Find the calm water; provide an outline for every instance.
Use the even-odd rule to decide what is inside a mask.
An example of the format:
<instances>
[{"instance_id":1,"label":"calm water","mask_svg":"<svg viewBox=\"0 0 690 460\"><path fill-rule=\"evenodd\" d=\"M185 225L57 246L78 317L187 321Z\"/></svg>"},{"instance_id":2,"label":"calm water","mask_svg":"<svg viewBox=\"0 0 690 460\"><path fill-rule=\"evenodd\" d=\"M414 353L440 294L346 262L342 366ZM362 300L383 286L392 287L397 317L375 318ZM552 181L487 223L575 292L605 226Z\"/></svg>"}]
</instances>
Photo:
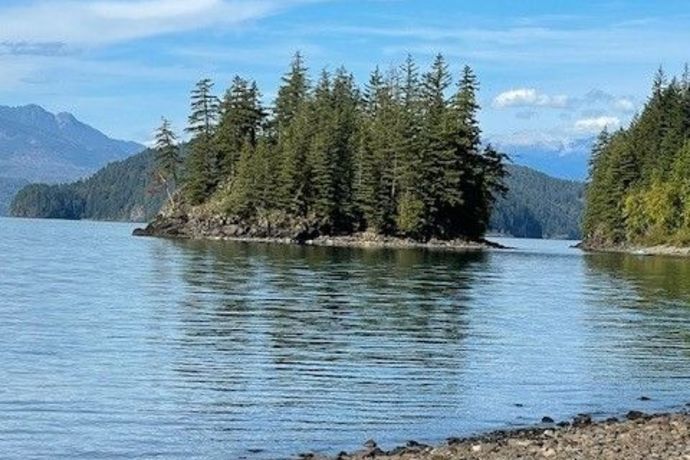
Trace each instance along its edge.
<instances>
[{"instance_id":1,"label":"calm water","mask_svg":"<svg viewBox=\"0 0 690 460\"><path fill-rule=\"evenodd\" d=\"M510 240L518 250L469 255L426 252L311 248L223 243L177 242L129 237L132 225L0 219L0 455L4 458L287 458L308 450L331 452L357 449L367 438L375 438L387 448L409 440L440 441L445 437L537 422L545 415L561 419L585 411L604 416L632 409L655 410L673 409L690 400L690 259L584 256L564 242ZM636 400L643 395L653 398L649 403Z\"/></svg>"}]
</instances>

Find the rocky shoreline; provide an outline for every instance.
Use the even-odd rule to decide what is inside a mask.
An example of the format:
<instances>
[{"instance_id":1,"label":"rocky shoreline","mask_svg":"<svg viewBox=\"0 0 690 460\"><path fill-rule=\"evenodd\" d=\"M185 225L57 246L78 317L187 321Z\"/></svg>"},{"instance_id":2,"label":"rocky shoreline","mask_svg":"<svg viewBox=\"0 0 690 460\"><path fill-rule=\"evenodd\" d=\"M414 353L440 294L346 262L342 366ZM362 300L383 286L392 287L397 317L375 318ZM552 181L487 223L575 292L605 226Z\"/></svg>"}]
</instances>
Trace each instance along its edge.
<instances>
[{"instance_id":1,"label":"rocky shoreline","mask_svg":"<svg viewBox=\"0 0 690 460\"><path fill-rule=\"evenodd\" d=\"M506 249L502 245L482 239L474 241L461 239L451 240L433 240L422 242L407 238L386 236L370 233L359 233L351 235L322 235L318 224L304 219L284 219L277 222L266 219L257 219L249 221L227 216L215 215L208 216L180 213L160 215L145 227L135 229L132 235L137 236L203 240L213 240L306 245L316 246L370 248L415 248L457 251L479 251L487 249Z\"/></svg>"},{"instance_id":2,"label":"rocky shoreline","mask_svg":"<svg viewBox=\"0 0 690 460\"><path fill-rule=\"evenodd\" d=\"M690 411L649 415L638 411L629 411L622 419L612 418L594 422L589 414L580 414L570 421L557 423L545 416L541 425L524 429L496 431L485 435L467 438L450 438L444 445L430 446L413 441L387 452L381 450L373 440L367 441L362 450L354 453L341 453L335 457L326 457L311 453L299 455L301 460L361 460L374 458L384 460L461 460L548 459L560 460L581 459L627 460L658 459L679 459L690 460Z\"/></svg>"},{"instance_id":3,"label":"rocky shoreline","mask_svg":"<svg viewBox=\"0 0 690 460\"><path fill-rule=\"evenodd\" d=\"M683 247L668 245L645 246L623 245L615 246L595 244L584 241L574 246L587 252L617 253L644 256L667 256L690 257L690 247Z\"/></svg>"}]
</instances>

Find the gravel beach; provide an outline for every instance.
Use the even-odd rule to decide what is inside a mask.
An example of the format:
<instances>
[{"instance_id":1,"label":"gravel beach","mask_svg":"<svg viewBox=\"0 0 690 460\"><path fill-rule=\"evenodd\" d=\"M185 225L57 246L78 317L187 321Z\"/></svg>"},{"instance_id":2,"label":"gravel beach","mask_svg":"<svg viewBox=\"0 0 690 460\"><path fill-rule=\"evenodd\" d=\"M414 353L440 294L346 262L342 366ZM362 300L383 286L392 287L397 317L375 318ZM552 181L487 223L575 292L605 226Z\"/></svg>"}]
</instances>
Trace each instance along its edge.
<instances>
[{"instance_id":1,"label":"gravel beach","mask_svg":"<svg viewBox=\"0 0 690 460\"><path fill-rule=\"evenodd\" d=\"M359 460L375 458L385 460L443 460L524 459L601 459L605 460L622 459L630 460L643 459L673 459L690 460L690 413L647 415L640 412L632 411L619 420L614 418L599 422L593 422L590 416L585 414L575 417L571 422L555 424L546 417L544 424L534 428L510 431L499 431L482 436L462 439L450 439L442 446L428 446L414 442L387 452L382 451L373 440L368 441L362 450L351 454L342 453L331 459L312 454L304 454L299 458L317 460Z\"/></svg>"}]
</instances>

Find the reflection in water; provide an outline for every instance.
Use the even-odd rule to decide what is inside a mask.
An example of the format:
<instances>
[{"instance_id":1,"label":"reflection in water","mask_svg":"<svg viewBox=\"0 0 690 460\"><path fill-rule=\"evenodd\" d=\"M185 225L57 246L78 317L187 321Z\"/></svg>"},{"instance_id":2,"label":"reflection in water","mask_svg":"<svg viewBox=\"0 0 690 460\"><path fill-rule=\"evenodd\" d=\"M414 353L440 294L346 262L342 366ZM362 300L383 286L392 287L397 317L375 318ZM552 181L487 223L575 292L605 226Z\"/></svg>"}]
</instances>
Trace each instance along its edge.
<instances>
[{"instance_id":1,"label":"reflection in water","mask_svg":"<svg viewBox=\"0 0 690 460\"><path fill-rule=\"evenodd\" d=\"M474 275L487 262L486 254L451 255L446 253L415 251L361 251L332 248L296 248L291 246L178 243L186 256L181 278L193 289L183 303L182 327L191 344L174 368L200 391L214 392L213 413L234 415L219 426L223 431L241 436L246 449L265 449L265 432L294 453L301 447L331 448L336 443L345 446L385 426L397 431L409 425L410 418L429 418L454 409L451 404L441 404L435 395L455 395L467 355L461 342L467 333L467 312ZM263 426L252 442L252 434L243 432L248 426ZM401 420L390 419L402 409L405 413Z\"/></svg>"},{"instance_id":2,"label":"reflection in water","mask_svg":"<svg viewBox=\"0 0 690 460\"><path fill-rule=\"evenodd\" d=\"M690 259L666 257L651 257L621 254L593 254L585 257L590 271L592 290L600 294L598 302L604 310L600 313L603 318L591 324L605 331L623 330L627 340L611 340L610 348L620 350L620 354L630 362L630 378L653 378L661 374L667 378L690 379L690 367L683 358L690 358Z\"/></svg>"},{"instance_id":3,"label":"reflection in water","mask_svg":"<svg viewBox=\"0 0 690 460\"><path fill-rule=\"evenodd\" d=\"M685 301L686 305L690 308L690 264L687 258L675 257L656 257L621 254L615 254L599 255L595 254L586 256L587 264L594 270L604 275L626 281L646 300L645 306L653 307L666 300L673 302Z\"/></svg>"},{"instance_id":4,"label":"reflection in water","mask_svg":"<svg viewBox=\"0 0 690 460\"><path fill-rule=\"evenodd\" d=\"M4 384L0 386L0 450L4 457L91 458L99 457L228 458L285 458L312 449L331 453L354 449L370 437L388 448L411 439L432 442L454 435L538 422L544 414L563 419L583 411L602 415L635 409L665 411L690 400L689 288L690 260L612 256L584 256L563 242L517 240L507 243L522 250L461 254L407 250L365 250L223 243L180 242L131 238L128 225L0 219L0 365ZM653 401L637 401L644 394Z\"/></svg>"}]
</instances>

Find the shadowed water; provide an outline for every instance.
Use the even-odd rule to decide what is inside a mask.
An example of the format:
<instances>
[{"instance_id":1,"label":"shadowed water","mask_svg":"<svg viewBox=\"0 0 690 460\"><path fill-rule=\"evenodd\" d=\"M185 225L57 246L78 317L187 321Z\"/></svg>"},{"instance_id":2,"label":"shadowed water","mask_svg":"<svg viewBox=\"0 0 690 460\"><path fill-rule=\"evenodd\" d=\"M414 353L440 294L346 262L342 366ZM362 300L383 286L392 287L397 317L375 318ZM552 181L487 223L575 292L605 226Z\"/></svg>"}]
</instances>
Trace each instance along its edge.
<instances>
[{"instance_id":1,"label":"shadowed water","mask_svg":"<svg viewBox=\"0 0 690 460\"><path fill-rule=\"evenodd\" d=\"M180 242L129 237L133 225L98 223L0 219L0 455L4 458L289 458L306 451L334 453L358 448L369 437L388 448L411 439L433 442L449 437L538 422L544 414L563 419L584 411L604 416L633 409L670 410L690 400L690 260L612 255L584 256L565 242L509 240L516 250L463 254L409 250L362 250L231 243Z\"/></svg>"}]
</instances>

